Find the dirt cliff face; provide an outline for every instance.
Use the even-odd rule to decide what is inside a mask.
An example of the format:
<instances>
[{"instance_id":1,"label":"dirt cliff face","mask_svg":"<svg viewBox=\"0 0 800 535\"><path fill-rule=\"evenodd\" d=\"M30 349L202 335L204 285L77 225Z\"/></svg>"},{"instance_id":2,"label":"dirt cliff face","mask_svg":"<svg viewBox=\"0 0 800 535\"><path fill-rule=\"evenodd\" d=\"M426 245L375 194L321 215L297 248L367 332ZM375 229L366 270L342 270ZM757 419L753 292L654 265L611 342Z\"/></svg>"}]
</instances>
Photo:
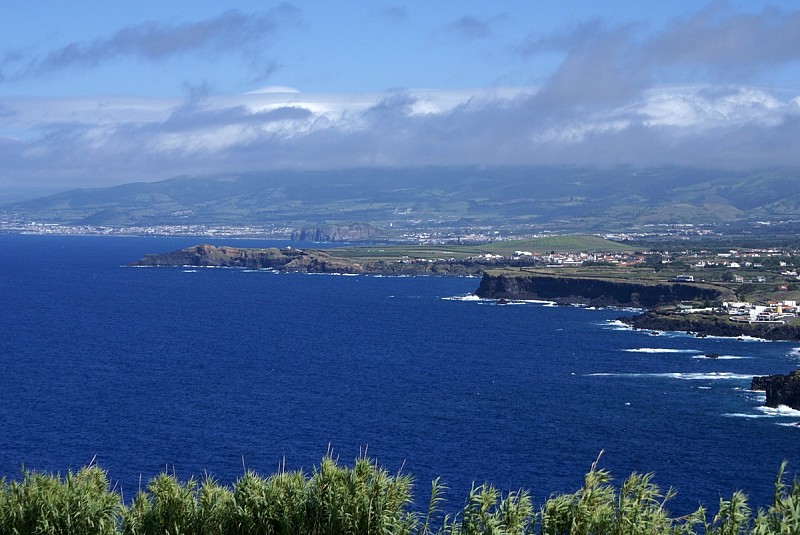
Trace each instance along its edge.
<instances>
[{"instance_id":1,"label":"dirt cliff face","mask_svg":"<svg viewBox=\"0 0 800 535\"><path fill-rule=\"evenodd\" d=\"M627 306L648 308L688 300L714 300L719 298L721 291L688 284L674 283L649 284L585 277L575 277L534 274L501 275L485 273L476 294L480 297L491 298L551 300L562 304L579 303L595 306Z\"/></svg>"}]
</instances>

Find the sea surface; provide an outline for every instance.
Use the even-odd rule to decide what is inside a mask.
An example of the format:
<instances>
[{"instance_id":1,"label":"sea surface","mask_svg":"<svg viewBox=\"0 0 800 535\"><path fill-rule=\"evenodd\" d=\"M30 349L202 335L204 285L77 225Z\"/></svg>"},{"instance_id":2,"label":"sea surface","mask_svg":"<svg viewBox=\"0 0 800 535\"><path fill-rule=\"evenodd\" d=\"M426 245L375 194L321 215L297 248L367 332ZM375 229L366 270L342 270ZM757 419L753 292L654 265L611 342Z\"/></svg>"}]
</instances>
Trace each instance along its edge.
<instances>
[{"instance_id":1,"label":"sea surface","mask_svg":"<svg viewBox=\"0 0 800 535\"><path fill-rule=\"evenodd\" d=\"M208 475L230 484L247 469L270 475L281 465L310 472L328 451L348 464L364 451L390 471L410 472L416 480L416 499L426 503L431 480L439 475L448 486L449 506L459 508L473 483L491 482L502 490L529 489L538 504L554 492L574 492L602 450L599 466L612 472L618 484L632 472L655 472L656 482L679 492L669 509L684 515L702 503L716 513L719 498L744 489L755 506L768 504L781 460L789 460L788 478L800 471L800 412L763 409L764 394L749 391L751 376L788 372L800 366L798 344L631 331L615 320L631 311L550 306L540 303L503 305L470 297L480 281L473 278L342 276L283 274L233 269L133 268L124 265L149 252L165 252L201 242L265 247L274 243L235 240L0 235L0 476L19 477L20 468L60 472L97 462L129 500L150 478L165 469L183 479Z\"/></svg>"}]
</instances>

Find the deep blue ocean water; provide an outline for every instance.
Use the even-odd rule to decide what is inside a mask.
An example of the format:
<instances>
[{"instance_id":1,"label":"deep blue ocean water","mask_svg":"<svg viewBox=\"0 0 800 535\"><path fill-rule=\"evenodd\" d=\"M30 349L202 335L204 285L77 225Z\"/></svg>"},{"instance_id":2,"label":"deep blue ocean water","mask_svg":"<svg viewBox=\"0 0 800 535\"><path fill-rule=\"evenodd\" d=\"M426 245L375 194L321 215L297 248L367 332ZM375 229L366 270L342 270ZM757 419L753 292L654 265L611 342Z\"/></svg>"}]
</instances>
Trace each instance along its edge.
<instances>
[{"instance_id":1,"label":"deep blue ocean water","mask_svg":"<svg viewBox=\"0 0 800 535\"><path fill-rule=\"evenodd\" d=\"M166 468L183 479L210 473L223 483L233 483L246 468L270 475L284 461L287 469L312 469L329 449L348 464L363 450L392 472L401 469L416 476L418 501L426 503L431 479L439 475L451 489L447 494L454 509L463 503L472 482L491 482L503 490L529 488L538 504L553 492L574 492L602 449L600 464L620 481L633 471L655 472L657 483L679 490L671 509L681 515L703 503L715 512L719 498L743 489L755 504L768 504L779 463L787 458L790 478L800 467L800 412L762 410L763 394L748 391L751 376L791 371L800 365L797 343L745 341L628 331L613 320L629 312L525 304L504 306L465 298L478 287L478 279L357 277L280 274L229 269L124 268L147 252L167 252L208 239L88 237L0 235L0 475L17 478L21 467L54 472L75 469L95 460L130 499L142 482ZM266 242L210 240L214 243L261 246ZM723 355L718 359L702 358L709 351Z\"/></svg>"}]
</instances>

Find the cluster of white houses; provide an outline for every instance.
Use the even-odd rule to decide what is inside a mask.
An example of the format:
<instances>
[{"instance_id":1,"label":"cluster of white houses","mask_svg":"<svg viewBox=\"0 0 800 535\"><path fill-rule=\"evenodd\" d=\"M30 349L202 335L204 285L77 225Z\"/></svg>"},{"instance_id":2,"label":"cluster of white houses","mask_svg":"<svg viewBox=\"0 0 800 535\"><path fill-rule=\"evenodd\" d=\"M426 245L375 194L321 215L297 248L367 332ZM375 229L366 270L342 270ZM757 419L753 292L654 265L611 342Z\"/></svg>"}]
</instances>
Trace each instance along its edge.
<instances>
[{"instance_id":1,"label":"cluster of white houses","mask_svg":"<svg viewBox=\"0 0 800 535\"><path fill-rule=\"evenodd\" d=\"M723 308L726 313L730 314L730 320L738 322L749 323L785 323L786 320L797 317L800 311L795 300L786 300L781 302L771 303L764 305L757 305L747 302L723 302Z\"/></svg>"},{"instance_id":2,"label":"cluster of white houses","mask_svg":"<svg viewBox=\"0 0 800 535\"><path fill-rule=\"evenodd\" d=\"M598 262L622 266L628 266L643 263L645 258L643 254L636 254L621 252L614 252L592 253L583 252L579 253L552 253L539 255L531 252L518 250L514 252L514 259L528 258L544 264L548 267L576 267L581 266L588 262Z\"/></svg>"}]
</instances>

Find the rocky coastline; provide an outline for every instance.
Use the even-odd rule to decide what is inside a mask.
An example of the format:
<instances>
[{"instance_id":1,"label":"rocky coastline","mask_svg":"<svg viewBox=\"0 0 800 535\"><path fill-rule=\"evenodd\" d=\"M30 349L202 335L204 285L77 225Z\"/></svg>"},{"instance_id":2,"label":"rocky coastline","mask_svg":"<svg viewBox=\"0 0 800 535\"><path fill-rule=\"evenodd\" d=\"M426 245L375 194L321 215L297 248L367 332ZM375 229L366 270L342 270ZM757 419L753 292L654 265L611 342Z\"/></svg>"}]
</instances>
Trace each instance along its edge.
<instances>
[{"instance_id":1,"label":"rocky coastline","mask_svg":"<svg viewBox=\"0 0 800 535\"><path fill-rule=\"evenodd\" d=\"M762 391L766 391L766 406L776 408L781 405L787 406L800 411L800 370L796 370L786 375L779 374L767 376L758 376L753 378L751 385L751 390Z\"/></svg>"},{"instance_id":2,"label":"rocky coastline","mask_svg":"<svg viewBox=\"0 0 800 535\"><path fill-rule=\"evenodd\" d=\"M486 266L474 261L464 260L454 260L446 262L435 262L404 260L382 260L360 261L336 256L321 250L310 250L291 248L242 248L202 244L167 253L146 255L142 258L128 265L132 267L221 267L272 270L282 272L328 274L358 274L407 275L437 275L478 276L485 270Z\"/></svg>"},{"instance_id":3,"label":"rocky coastline","mask_svg":"<svg viewBox=\"0 0 800 535\"><path fill-rule=\"evenodd\" d=\"M634 281L585 276L564 276L557 274L536 273L525 271L492 271L484 274L476 295L483 298L549 300L561 304L582 304L590 306L610 306L648 308L667 305L688 300L713 300L722 298L722 291L717 288L685 283Z\"/></svg>"},{"instance_id":4,"label":"rocky coastline","mask_svg":"<svg viewBox=\"0 0 800 535\"><path fill-rule=\"evenodd\" d=\"M800 327L793 325L766 323L754 323L732 322L723 316L713 315L662 313L657 311L647 311L639 315L619 318L619 320L637 329L660 331L671 331L684 332L698 336L748 337L779 341L800 341Z\"/></svg>"}]
</instances>

